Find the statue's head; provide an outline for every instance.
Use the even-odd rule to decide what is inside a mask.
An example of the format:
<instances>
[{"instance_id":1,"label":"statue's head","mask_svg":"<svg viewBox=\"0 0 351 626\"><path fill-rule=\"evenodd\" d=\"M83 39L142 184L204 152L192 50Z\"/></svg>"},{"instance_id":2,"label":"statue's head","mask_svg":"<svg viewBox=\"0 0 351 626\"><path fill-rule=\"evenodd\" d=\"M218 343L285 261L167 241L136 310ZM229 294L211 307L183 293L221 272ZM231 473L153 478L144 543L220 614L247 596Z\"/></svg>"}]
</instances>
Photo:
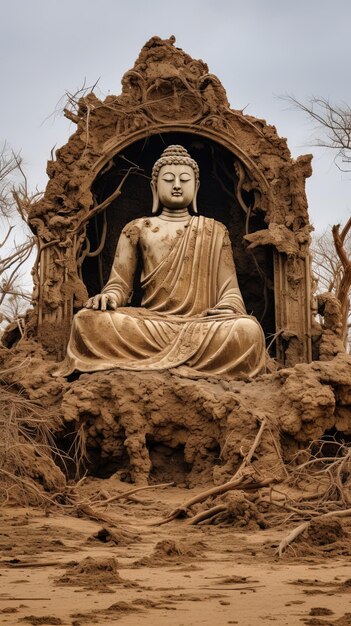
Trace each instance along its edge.
<instances>
[{"instance_id":1,"label":"statue's head","mask_svg":"<svg viewBox=\"0 0 351 626\"><path fill-rule=\"evenodd\" d=\"M155 163L152 170L152 175L151 186L153 194L153 202L152 213L156 214L161 207L165 207L171 209L178 209L188 207L195 213L197 213L196 197L199 186L199 168L196 162L190 156L186 149L179 145L171 145L166 148L159 159Z\"/></svg>"}]
</instances>

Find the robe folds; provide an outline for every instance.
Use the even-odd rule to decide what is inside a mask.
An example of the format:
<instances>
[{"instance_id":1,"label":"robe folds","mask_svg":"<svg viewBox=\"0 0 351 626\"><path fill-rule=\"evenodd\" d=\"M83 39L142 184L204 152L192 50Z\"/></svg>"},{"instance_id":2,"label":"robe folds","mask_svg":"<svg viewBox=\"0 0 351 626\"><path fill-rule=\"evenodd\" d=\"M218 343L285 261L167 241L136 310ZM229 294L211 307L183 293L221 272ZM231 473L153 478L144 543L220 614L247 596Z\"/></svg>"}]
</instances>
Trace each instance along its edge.
<instances>
[{"instance_id":1,"label":"robe folds","mask_svg":"<svg viewBox=\"0 0 351 626\"><path fill-rule=\"evenodd\" d=\"M247 315L238 285L229 237L224 225L210 218L195 216L180 228L162 260L153 264L147 256L148 245L157 237L157 228L152 229L152 219L134 220L122 232L110 278L102 293L115 295L119 306L116 310L83 309L75 315L66 357L56 374L66 376L74 371L89 372L118 368L129 370L164 370L184 365L207 375L222 375L233 377L242 374L253 376L263 371L265 363L265 342L262 328L254 317ZM144 257L144 268L141 278L141 285L144 293L141 308L125 306L130 298L136 261L140 248Z\"/></svg>"}]
</instances>

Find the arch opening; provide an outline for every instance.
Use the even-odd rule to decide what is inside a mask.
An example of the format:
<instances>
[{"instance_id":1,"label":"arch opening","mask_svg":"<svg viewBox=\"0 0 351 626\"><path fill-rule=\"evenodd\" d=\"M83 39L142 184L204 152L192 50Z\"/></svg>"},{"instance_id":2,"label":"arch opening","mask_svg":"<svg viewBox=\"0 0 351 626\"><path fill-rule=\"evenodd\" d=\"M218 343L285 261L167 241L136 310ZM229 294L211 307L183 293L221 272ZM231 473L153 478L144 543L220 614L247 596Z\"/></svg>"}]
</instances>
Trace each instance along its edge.
<instances>
[{"instance_id":1,"label":"arch opening","mask_svg":"<svg viewBox=\"0 0 351 626\"><path fill-rule=\"evenodd\" d=\"M200 170L200 187L198 195L198 213L222 222L228 229L232 245L239 283L248 313L255 315L260 322L267 338L275 333L274 285L273 270L273 251L271 247L256 248L254 252L248 251L247 244L243 238L247 231L252 232L267 228L264 211L257 210L247 221L247 216L241 207L235 193L238 184L238 180L234 167L235 156L229 149L209 138L185 132L165 132L134 142L117 154L98 174L92 186L92 191L97 204L102 202L112 194L130 167L136 164L139 169L137 173L131 173L124 184L121 196L111 203L105 211L90 220L87 231L91 251L96 250L100 245L104 219L107 224L107 234L105 244L100 254L95 257L86 257L82 266L82 277L90 296L98 293L107 281L109 276L119 235L124 226L133 219L151 215L152 198L150 183L152 166L167 145L181 143L198 163ZM141 266L136 272L132 305L139 306L141 301L140 276ZM242 196L246 205L250 206L253 201L253 193L243 191Z\"/></svg>"}]
</instances>

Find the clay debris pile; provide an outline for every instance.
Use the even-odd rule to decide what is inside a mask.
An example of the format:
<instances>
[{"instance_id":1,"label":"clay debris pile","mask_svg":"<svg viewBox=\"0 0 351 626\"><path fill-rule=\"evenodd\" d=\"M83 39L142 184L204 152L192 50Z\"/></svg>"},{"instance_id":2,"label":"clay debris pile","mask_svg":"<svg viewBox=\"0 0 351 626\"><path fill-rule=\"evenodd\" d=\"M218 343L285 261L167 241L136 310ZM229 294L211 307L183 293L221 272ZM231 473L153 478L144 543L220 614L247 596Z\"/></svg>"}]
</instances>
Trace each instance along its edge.
<instances>
[{"instance_id":1,"label":"clay debris pile","mask_svg":"<svg viewBox=\"0 0 351 626\"><path fill-rule=\"evenodd\" d=\"M178 484L185 481L188 486L214 481L218 485L233 475L248 451L263 421L267 422L253 463L262 474L275 474L280 461L289 462L300 448L307 447L311 441L320 439L328 432L335 431L346 436L351 434L351 355L341 354L332 360L302 364L251 380L228 381L215 378L196 377L192 380L181 377L176 371L132 373L119 370L82 375L70 385L63 395L61 408L64 421L76 429L84 428L86 435L86 445L92 464L98 466L101 470L126 472L133 481L146 482L154 479L160 482L171 479L170 466L174 469L174 479Z\"/></svg>"},{"instance_id":2,"label":"clay debris pile","mask_svg":"<svg viewBox=\"0 0 351 626\"><path fill-rule=\"evenodd\" d=\"M155 567L185 564L203 556L204 549L206 548L206 544L201 541L193 541L189 540L180 542L169 539L159 541L156 545L151 556L146 556L134 562L133 567L138 568L144 566L151 567Z\"/></svg>"},{"instance_id":3,"label":"clay debris pile","mask_svg":"<svg viewBox=\"0 0 351 626\"><path fill-rule=\"evenodd\" d=\"M101 588L105 589L110 585L116 586L124 583L123 579L119 576L117 560L113 557L107 558L94 558L89 556L79 562L72 562L67 565L65 573L56 581L59 585L63 586L67 585L81 587L91 590L95 590Z\"/></svg>"}]
</instances>

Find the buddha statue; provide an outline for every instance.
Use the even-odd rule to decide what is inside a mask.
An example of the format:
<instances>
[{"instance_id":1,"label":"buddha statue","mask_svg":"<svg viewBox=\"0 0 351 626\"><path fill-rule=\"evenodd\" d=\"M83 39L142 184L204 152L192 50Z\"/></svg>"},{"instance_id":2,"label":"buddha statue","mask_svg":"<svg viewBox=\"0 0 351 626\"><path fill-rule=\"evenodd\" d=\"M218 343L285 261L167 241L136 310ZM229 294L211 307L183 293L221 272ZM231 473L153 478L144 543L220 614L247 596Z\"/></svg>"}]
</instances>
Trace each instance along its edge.
<instances>
[{"instance_id":1,"label":"buddha statue","mask_svg":"<svg viewBox=\"0 0 351 626\"><path fill-rule=\"evenodd\" d=\"M199 184L199 168L186 149L178 145L172 145L166 148L153 167L151 184L153 195L152 217L139 218L127 224L120 235L109 280L101 293L90 298L83 309L75 315L65 360L60 364L57 374L65 376L75 372L91 372L116 368L128 370L163 370L175 368L183 375L197 372L207 375L234 377L244 374L251 377L263 371L265 363L265 342L262 328L254 317L247 315L238 285L229 235L224 225L218 221L198 215L196 201ZM131 299L134 275L139 253L142 257L141 285L143 292L141 307L127 306Z\"/></svg>"}]
</instances>

